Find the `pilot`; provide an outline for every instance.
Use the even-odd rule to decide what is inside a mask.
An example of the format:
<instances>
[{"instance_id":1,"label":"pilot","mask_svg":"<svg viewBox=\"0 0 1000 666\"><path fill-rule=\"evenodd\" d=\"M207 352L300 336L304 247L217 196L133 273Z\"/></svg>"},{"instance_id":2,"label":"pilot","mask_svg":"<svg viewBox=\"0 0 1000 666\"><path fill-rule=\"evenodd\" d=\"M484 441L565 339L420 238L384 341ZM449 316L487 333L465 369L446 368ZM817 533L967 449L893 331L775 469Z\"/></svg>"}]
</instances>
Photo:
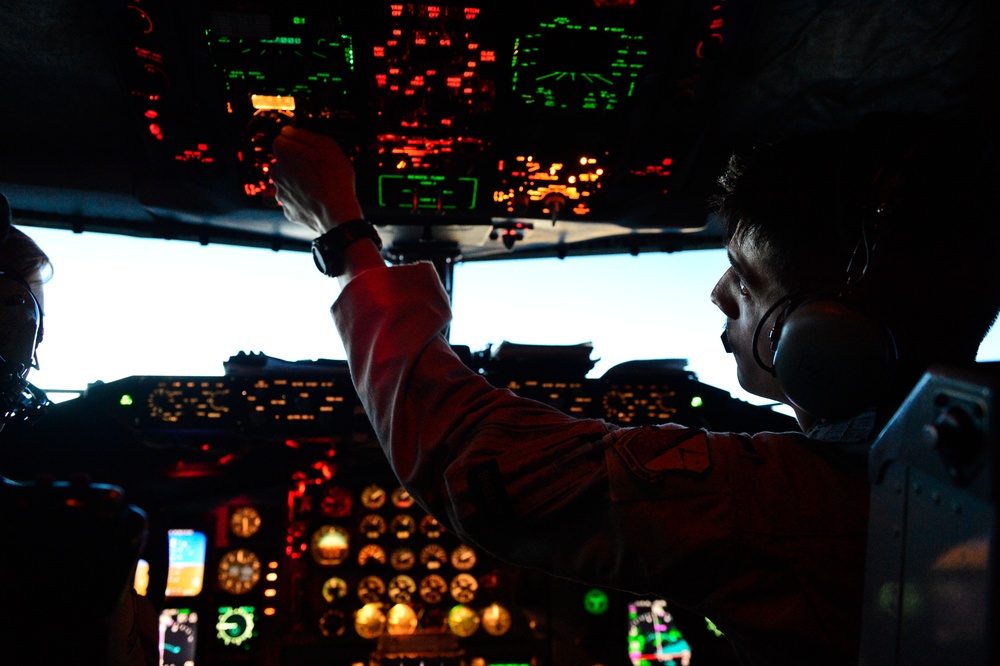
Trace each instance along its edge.
<instances>
[{"instance_id":1,"label":"pilot","mask_svg":"<svg viewBox=\"0 0 1000 666\"><path fill-rule=\"evenodd\" d=\"M739 380L749 391L791 405L803 431L753 434L708 432L671 423L656 427L624 428L600 420L578 419L493 386L462 364L443 336L451 315L447 296L429 263L386 267L376 230L362 218L350 162L330 139L286 126L275 141L273 179L286 217L315 231L314 255L320 271L339 278L342 289L331 310L360 396L397 477L424 508L466 540L506 561L595 585L662 597L707 616L727 635L742 661L751 664L857 664L869 493L866 471L866 449L921 374L931 363L971 363L1000 306L994 173L942 123L909 115L868 118L856 127L766 144L730 161L715 208L727 225L726 246L731 264L710 295L728 322L724 343L734 356ZM600 310L628 325L637 324L627 312Z\"/></svg>"},{"instance_id":2,"label":"pilot","mask_svg":"<svg viewBox=\"0 0 1000 666\"><path fill-rule=\"evenodd\" d=\"M5 542L0 554L0 568L6 580L0 591L0 648L11 663L71 663L98 666L151 666L158 663L156 618L152 605L131 590L131 580L145 524L144 515L125 503L120 488L92 483L82 478L60 483L44 475L32 482L18 482L0 476L0 522ZM52 268L47 256L31 238L13 226L8 200L0 193L0 427L17 422L30 422L42 416L48 405L46 394L26 381L30 369L37 366L36 351L43 334L43 284Z\"/></svg>"}]
</instances>

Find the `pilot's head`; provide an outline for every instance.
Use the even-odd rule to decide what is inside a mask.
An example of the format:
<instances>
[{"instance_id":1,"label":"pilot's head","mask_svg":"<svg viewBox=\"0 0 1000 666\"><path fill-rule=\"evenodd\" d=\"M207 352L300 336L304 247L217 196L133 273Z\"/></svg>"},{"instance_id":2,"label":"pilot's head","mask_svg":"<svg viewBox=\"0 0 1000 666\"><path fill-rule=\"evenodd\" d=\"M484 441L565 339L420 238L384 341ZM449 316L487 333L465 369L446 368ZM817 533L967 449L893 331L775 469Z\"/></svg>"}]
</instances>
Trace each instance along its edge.
<instances>
[{"instance_id":1,"label":"pilot's head","mask_svg":"<svg viewBox=\"0 0 1000 666\"><path fill-rule=\"evenodd\" d=\"M43 334L42 320L44 304L42 286L50 270L49 259L33 240L12 225L12 218L8 200L0 193L0 427L11 419L24 416L44 400L36 389L27 384L26 377L31 367L37 367L36 350Z\"/></svg>"},{"instance_id":2,"label":"pilot's head","mask_svg":"<svg viewBox=\"0 0 1000 666\"><path fill-rule=\"evenodd\" d=\"M724 190L718 209L727 226L728 248L733 264L714 289L711 297L727 317L727 337L737 361L740 384L751 392L802 408L781 379L782 362L775 362L787 341L788 323L803 304L823 301L818 309L832 313L823 323L845 321L860 312L873 325L892 359L885 374L857 377L847 394L862 385L879 385L881 393L868 401L899 400L931 363L967 363L973 361L1000 308L1000 271L996 271L998 241L996 173L980 137L968 138L950 125L923 116L880 114L866 119L855 128L776 142L733 158L720 181ZM850 366L861 353L846 345L869 334L852 326L840 332L830 324L834 352L823 351L838 366ZM793 367L814 370L820 380L805 388L807 392L828 380L824 370L799 348ZM837 403L833 412L854 409ZM772 328L777 328L777 341L768 339Z\"/></svg>"}]
</instances>

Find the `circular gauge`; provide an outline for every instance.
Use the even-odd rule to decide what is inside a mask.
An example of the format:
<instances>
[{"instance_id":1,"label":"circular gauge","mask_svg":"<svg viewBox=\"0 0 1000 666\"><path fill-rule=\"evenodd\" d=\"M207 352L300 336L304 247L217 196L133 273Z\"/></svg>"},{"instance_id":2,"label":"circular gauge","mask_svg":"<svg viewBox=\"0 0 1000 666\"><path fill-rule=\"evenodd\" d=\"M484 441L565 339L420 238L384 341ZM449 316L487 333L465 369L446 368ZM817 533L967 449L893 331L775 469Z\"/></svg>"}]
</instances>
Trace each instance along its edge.
<instances>
[{"instance_id":1,"label":"circular gauge","mask_svg":"<svg viewBox=\"0 0 1000 666\"><path fill-rule=\"evenodd\" d=\"M337 526L323 525L314 532L311 539L309 551L315 562L324 566L332 566L342 564L349 555L349 535L345 530Z\"/></svg>"},{"instance_id":2,"label":"circular gauge","mask_svg":"<svg viewBox=\"0 0 1000 666\"><path fill-rule=\"evenodd\" d=\"M397 539L408 539L416 530L417 526L413 517L408 514L399 514L392 519L389 525L389 531L396 536Z\"/></svg>"},{"instance_id":3,"label":"circular gauge","mask_svg":"<svg viewBox=\"0 0 1000 666\"><path fill-rule=\"evenodd\" d=\"M474 577L465 573L461 573L453 578L450 585L450 591L453 598L458 602L464 604L472 601L478 588L478 583Z\"/></svg>"},{"instance_id":4,"label":"circular gauge","mask_svg":"<svg viewBox=\"0 0 1000 666\"><path fill-rule=\"evenodd\" d=\"M261 515L254 507L248 506L244 506L234 510L230 517L229 525L231 533L238 537L245 538L253 536L259 530L261 523Z\"/></svg>"},{"instance_id":5,"label":"circular gauge","mask_svg":"<svg viewBox=\"0 0 1000 666\"><path fill-rule=\"evenodd\" d=\"M393 568L398 571L409 571L416 563L416 556L412 549L403 547L395 549L390 556L390 563Z\"/></svg>"},{"instance_id":6,"label":"circular gauge","mask_svg":"<svg viewBox=\"0 0 1000 666\"><path fill-rule=\"evenodd\" d=\"M390 600L396 604L407 603L412 600L413 596L417 591L417 587L415 581L409 575L398 575L391 579L388 586L388 595Z\"/></svg>"},{"instance_id":7,"label":"circular gauge","mask_svg":"<svg viewBox=\"0 0 1000 666\"><path fill-rule=\"evenodd\" d=\"M254 624L253 612L247 608L232 608L224 607L220 609L216 626L218 638L226 645L240 645L253 636Z\"/></svg>"},{"instance_id":8,"label":"circular gauge","mask_svg":"<svg viewBox=\"0 0 1000 666\"><path fill-rule=\"evenodd\" d=\"M161 623L161 631L164 655L161 666L182 666L186 663L193 663L195 652L195 641L194 628L190 623L173 622L165 628Z\"/></svg>"},{"instance_id":9,"label":"circular gauge","mask_svg":"<svg viewBox=\"0 0 1000 666\"><path fill-rule=\"evenodd\" d=\"M362 517L359 526L359 531L367 538L371 540L377 539L387 531L387 525L385 519L381 516L377 514L368 514Z\"/></svg>"},{"instance_id":10,"label":"circular gauge","mask_svg":"<svg viewBox=\"0 0 1000 666\"><path fill-rule=\"evenodd\" d=\"M512 622L512 618L510 612L503 606L497 603L493 603L482 609L480 613L481 623L484 630L491 635L496 636L504 635L510 629Z\"/></svg>"},{"instance_id":11,"label":"circular gauge","mask_svg":"<svg viewBox=\"0 0 1000 666\"><path fill-rule=\"evenodd\" d=\"M367 604L373 603L377 602L386 591L386 585L378 576L365 576L358 584L358 588L357 592L359 600Z\"/></svg>"},{"instance_id":12,"label":"circular gauge","mask_svg":"<svg viewBox=\"0 0 1000 666\"><path fill-rule=\"evenodd\" d=\"M385 629L386 625L387 619L379 604L375 603L367 603L355 612L355 629L358 635L367 639L374 639L381 635Z\"/></svg>"},{"instance_id":13,"label":"circular gauge","mask_svg":"<svg viewBox=\"0 0 1000 666\"><path fill-rule=\"evenodd\" d=\"M350 491L341 487L333 487L326 490L321 501L321 509L323 514L331 518L342 518L350 515L352 509L353 501Z\"/></svg>"},{"instance_id":14,"label":"circular gauge","mask_svg":"<svg viewBox=\"0 0 1000 666\"><path fill-rule=\"evenodd\" d=\"M330 638L343 635L346 629L346 620L342 611L331 609L324 612L319 619L319 629L323 636Z\"/></svg>"},{"instance_id":15,"label":"circular gauge","mask_svg":"<svg viewBox=\"0 0 1000 666\"><path fill-rule=\"evenodd\" d=\"M254 552L244 549L237 549L225 553L220 560L217 573L218 586L222 590L231 594L243 594L248 592L256 585L260 578L261 568L261 562Z\"/></svg>"},{"instance_id":16,"label":"circular gauge","mask_svg":"<svg viewBox=\"0 0 1000 666\"><path fill-rule=\"evenodd\" d=\"M418 624L418 619L414 609L404 603L398 603L391 607L388 613L387 624L387 631L389 635L411 635L416 631Z\"/></svg>"},{"instance_id":17,"label":"circular gauge","mask_svg":"<svg viewBox=\"0 0 1000 666\"><path fill-rule=\"evenodd\" d=\"M376 484L372 484L361 491L361 502L364 507L370 510L376 510L382 507L386 501L386 491Z\"/></svg>"},{"instance_id":18,"label":"circular gauge","mask_svg":"<svg viewBox=\"0 0 1000 666\"><path fill-rule=\"evenodd\" d=\"M435 574L431 574L422 579L419 586L419 595L422 600L430 604L439 603L449 591L448 585L445 579L439 575Z\"/></svg>"},{"instance_id":19,"label":"circular gauge","mask_svg":"<svg viewBox=\"0 0 1000 666\"><path fill-rule=\"evenodd\" d=\"M429 515L425 515L421 520L419 529L423 535L430 539L438 539L444 531L444 529L436 519Z\"/></svg>"},{"instance_id":20,"label":"circular gauge","mask_svg":"<svg viewBox=\"0 0 1000 666\"><path fill-rule=\"evenodd\" d=\"M380 546L376 544L366 544L359 552L357 560L359 565L363 566L371 563L386 564L386 554L384 549Z\"/></svg>"},{"instance_id":21,"label":"circular gauge","mask_svg":"<svg viewBox=\"0 0 1000 666\"><path fill-rule=\"evenodd\" d=\"M470 547L464 544L461 544L452 551L450 559L452 566L459 571L467 571L472 569L475 565L477 561L477 557L475 551Z\"/></svg>"},{"instance_id":22,"label":"circular gauge","mask_svg":"<svg viewBox=\"0 0 1000 666\"><path fill-rule=\"evenodd\" d=\"M340 599L345 597L348 591L347 583L342 578L336 577L331 577L325 581L322 587L322 596L328 603L332 603Z\"/></svg>"},{"instance_id":23,"label":"circular gauge","mask_svg":"<svg viewBox=\"0 0 1000 666\"><path fill-rule=\"evenodd\" d=\"M474 634L478 628L480 619L477 613L467 606L461 605L457 605L450 610L447 622L449 628L454 635L461 637L468 637Z\"/></svg>"},{"instance_id":24,"label":"circular gauge","mask_svg":"<svg viewBox=\"0 0 1000 666\"><path fill-rule=\"evenodd\" d=\"M411 495L402 487L397 487L391 494L390 498L393 505L397 508L403 510L408 509L414 506L415 502Z\"/></svg>"},{"instance_id":25,"label":"circular gauge","mask_svg":"<svg viewBox=\"0 0 1000 666\"><path fill-rule=\"evenodd\" d=\"M421 564L425 566L428 570L436 570L448 562L448 556L446 550L441 546L437 544L429 544L422 549L419 558Z\"/></svg>"}]
</instances>

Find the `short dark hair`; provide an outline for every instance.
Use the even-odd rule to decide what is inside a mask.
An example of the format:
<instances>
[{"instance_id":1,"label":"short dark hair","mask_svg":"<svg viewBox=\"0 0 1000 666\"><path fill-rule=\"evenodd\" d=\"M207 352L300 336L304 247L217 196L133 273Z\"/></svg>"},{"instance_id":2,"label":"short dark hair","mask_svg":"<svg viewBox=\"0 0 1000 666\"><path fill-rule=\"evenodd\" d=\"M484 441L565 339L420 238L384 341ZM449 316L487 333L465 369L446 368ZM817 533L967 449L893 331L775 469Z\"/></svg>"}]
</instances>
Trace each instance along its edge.
<instances>
[{"instance_id":1,"label":"short dark hair","mask_svg":"<svg viewBox=\"0 0 1000 666\"><path fill-rule=\"evenodd\" d=\"M732 157L720 181L723 191L714 203L727 228L727 238L742 234L769 248L776 279L789 290L839 288L846 283L847 269L864 229L876 242L859 299L885 319L910 357L929 362L966 362L974 359L980 343L996 319L1000 303L998 203L996 166L988 142L971 136L952 123L925 115L882 113L868 117L853 128L776 141Z\"/></svg>"}]
</instances>

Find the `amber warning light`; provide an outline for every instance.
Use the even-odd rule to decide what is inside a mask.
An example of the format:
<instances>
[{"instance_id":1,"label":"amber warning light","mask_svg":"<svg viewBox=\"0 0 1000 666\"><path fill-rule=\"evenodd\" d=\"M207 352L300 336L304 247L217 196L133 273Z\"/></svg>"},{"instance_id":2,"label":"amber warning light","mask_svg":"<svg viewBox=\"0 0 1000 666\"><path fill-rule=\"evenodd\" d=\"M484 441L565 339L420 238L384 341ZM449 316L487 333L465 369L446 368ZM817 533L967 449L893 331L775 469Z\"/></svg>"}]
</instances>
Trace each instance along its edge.
<instances>
[{"instance_id":1,"label":"amber warning light","mask_svg":"<svg viewBox=\"0 0 1000 666\"><path fill-rule=\"evenodd\" d=\"M257 95L251 95L251 102L254 109L261 110L295 111L295 99L291 96L267 95Z\"/></svg>"}]
</instances>

